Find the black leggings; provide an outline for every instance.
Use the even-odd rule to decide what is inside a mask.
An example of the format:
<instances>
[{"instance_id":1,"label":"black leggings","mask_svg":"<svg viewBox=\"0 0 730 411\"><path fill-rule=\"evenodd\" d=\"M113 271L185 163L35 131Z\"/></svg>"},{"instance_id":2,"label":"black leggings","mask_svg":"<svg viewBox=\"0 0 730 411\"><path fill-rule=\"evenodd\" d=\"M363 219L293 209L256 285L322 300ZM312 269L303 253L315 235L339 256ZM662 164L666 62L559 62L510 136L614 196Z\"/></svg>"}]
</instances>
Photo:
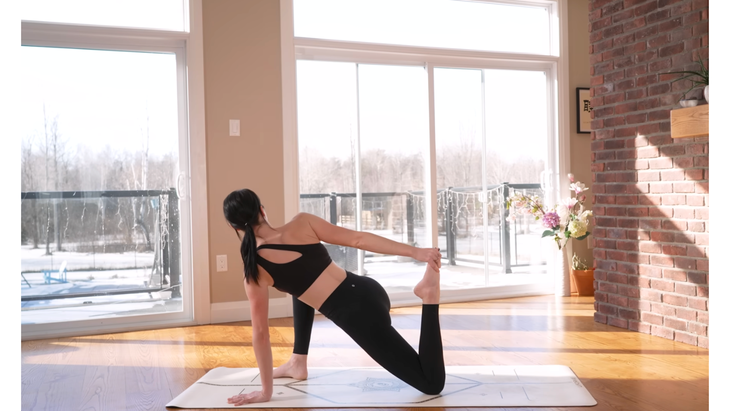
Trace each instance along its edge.
<instances>
[{"instance_id":1,"label":"black leggings","mask_svg":"<svg viewBox=\"0 0 730 411\"><path fill-rule=\"evenodd\" d=\"M422 308L421 331L418 352L391 326L390 303L387 293L379 283L371 278L360 276L347 272L347 277L325 301L319 311L343 330L379 364L395 376L422 392L433 395L442 392L445 381L445 372L439 320L439 304L424 304ZM295 334L294 353L307 354L314 313L314 309L294 298L294 322Z\"/></svg>"}]
</instances>

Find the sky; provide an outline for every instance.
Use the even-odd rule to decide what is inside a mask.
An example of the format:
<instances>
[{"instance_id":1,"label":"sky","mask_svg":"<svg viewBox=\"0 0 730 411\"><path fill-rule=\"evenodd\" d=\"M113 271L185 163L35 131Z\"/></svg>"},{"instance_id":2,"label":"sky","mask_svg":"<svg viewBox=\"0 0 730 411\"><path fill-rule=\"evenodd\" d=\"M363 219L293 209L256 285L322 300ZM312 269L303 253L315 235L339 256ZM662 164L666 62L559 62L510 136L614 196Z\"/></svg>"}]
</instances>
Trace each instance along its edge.
<instances>
[{"instance_id":1,"label":"sky","mask_svg":"<svg viewBox=\"0 0 730 411\"><path fill-rule=\"evenodd\" d=\"M163 154L179 150L175 54L127 52L35 47L22 47L20 54L20 121L22 139L35 138L37 143L44 139L44 111L49 123L57 119L60 136L71 145L83 145L97 151L108 145L120 151L136 151L145 149L148 131L150 136L150 153Z\"/></svg>"},{"instance_id":2,"label":"sky","mask_svg":"<svg viewBox=\"0 0 730 411\"><path fill-rule=\"evenodd\" d=\"M18 3L20 16L23 20L34 21L41 21L126 27L135 27L183 31L185 27L185 18L184 0L24 0Z\"/></svg>"},{"instance_id":3,"label":"sky","mask_svg":"<svg viewBox=\"0 0 730 411\"><path fill-rule=\"evenodd\" d=\"M429 138L427 77L425 68L420 66L394 66L301 60L297 62L298 134L301 147L315 148L326 157L349 158L351 151L351 140L356 141L359 132L361 152L379 148L408 155L427 152ZM479 150L485 143L488 149L498 152L502 158L513 161L521 157L545 159L547 143L547 81L545 71L483 70L486 99L482 107L482 70L468 69L435 68L435 85L436 140L438 149L472 139ZM482 139L483 115L484 119L484 139Z\"/></svg>"},{"instance_id":4,"label":"sky","mask_svg":"<svg viewBox=\"0 0 730 411\"><path fill-rule=\"evenodd\" d=\"M549 15L546 7L529 7L499 4L489 4L472 1L412 0L295 0L294 4L295 22L295 36L390 44L497 51L506 51L541 54L549 54L549 38L546 34L549 26Z\"/></svg>"}]
</instances>

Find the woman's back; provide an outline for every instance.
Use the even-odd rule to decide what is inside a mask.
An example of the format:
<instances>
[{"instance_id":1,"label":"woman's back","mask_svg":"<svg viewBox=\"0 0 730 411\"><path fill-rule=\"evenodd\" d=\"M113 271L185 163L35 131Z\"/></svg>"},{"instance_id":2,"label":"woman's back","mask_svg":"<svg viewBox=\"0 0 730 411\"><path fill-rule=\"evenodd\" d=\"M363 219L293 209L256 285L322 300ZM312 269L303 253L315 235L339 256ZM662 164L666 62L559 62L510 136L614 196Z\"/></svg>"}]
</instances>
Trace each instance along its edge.
<instances>
[{"instance_id":1,"label":"woman's back","mask_svg":"<svg viewBox=\"0 0 730 411\"><path fill-rule=\"evenodd\" d=\"M346 277L345 271L333 262L322 243L320 237L310 222L317 217L304 213L299 213L288 223L270 231L259 232L257 239L257 262L265 280L266 284L293 295L309 305L318 309L325 300Z\"/></svg>"},{"instance_id":2,"label":"woman's back","mask_svg":"<svg viewBox=\"0 0 730 411\"><path fill-rule=\"evenodd\" d=\"M280 291L288 293L296 297L301 296L316 280L333 261L322 243L318 242L310 244L263 244L257 248L259 255L256 262L274 279L272 286ZM265 250L289 251L299 254L293 260L277 263L270 261L260 254Z\"/></svg>"}]
</instances>

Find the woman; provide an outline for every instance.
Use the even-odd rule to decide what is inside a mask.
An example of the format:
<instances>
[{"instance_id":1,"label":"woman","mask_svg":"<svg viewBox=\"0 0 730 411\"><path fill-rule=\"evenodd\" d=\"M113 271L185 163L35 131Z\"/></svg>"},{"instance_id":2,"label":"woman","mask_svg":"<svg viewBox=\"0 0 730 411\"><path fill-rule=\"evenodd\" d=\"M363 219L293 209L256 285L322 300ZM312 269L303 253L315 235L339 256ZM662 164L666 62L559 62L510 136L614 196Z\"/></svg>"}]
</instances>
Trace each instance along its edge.
<instances>
[{"instance_id":1,"label":"woman","mask_svg":"<svg viewBox=\"0 0 730 411\"><path fill-rule=\"evenodd\" d=\"M281 227L271 227L257 195L252 190L242 189L228 194L223 205L225 218L238 234L243 233L241 252L244 265L244 283L251 309L253 344L263 390L229 397L228 403L235 405L269 401L272 397L274 372L268 325L268 286L289 293L305 304L319 311L342 329L377 362L394 375L415 388L427 394L440 394L445 382L445 371L438 313L440 293L439 275L441 255L437 248L417 248L368 233L354 231L339 227L311 214L301 213ZM422 280L414 287L414 292L423 302L419 352L415 351L391 325L389 299L386 292L375 280L347 272L333 262L321 242L357 248L377 253L407 256L428 264ZM277 370L276 376L286 375L306 378L306 355L303 354L304 366L294 358Z\"/></svg>"}]
</instances>

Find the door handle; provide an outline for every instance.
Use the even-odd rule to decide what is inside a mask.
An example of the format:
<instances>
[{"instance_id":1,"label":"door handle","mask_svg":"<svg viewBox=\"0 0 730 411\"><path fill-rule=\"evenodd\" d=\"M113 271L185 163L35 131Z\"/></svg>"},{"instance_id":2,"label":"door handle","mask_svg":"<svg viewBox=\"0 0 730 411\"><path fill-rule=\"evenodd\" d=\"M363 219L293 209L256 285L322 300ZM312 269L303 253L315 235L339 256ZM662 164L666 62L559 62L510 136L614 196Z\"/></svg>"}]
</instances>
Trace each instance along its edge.
<instances>
[{"instance_id":1,"label":"door handle","mask_svg":"<svg viewBox=\"0 0 730 411\"><path fill-rule=\"evenodd\" d=\"M185 173L179 173L177 177L175 186L178 196L179 199L182 200L186 199L187 194L186 190L184 190L185 185L181 186L180 182L181 178L185 178ZM183 188L182 190L180 189Z\"/></svg>"}]
</instances>

